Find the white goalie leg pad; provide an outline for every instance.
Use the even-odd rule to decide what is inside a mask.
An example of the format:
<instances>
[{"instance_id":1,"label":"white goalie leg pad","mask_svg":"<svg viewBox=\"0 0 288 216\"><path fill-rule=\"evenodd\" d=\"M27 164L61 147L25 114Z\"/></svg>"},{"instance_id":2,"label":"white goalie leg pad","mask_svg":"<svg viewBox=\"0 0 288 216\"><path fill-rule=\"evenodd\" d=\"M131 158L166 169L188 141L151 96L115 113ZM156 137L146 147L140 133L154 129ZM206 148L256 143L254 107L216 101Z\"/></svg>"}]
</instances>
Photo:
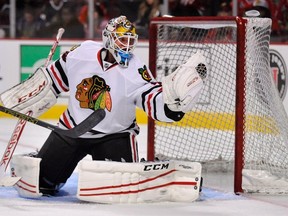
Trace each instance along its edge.
<instances>
[{"instance_id":1,"label":"white goalie leg pad","mask_svg":"<svg viewBox=\"0 0 288 216\"><path fill-rule=\"evenodd\" d=\"M11 165L10 163L11 171L11 176L16 177L21 177L20 182L19 180L15 186L14 186L18 193L21 197L30 198L38 198L42 196L42 193L40 193L39 188L39 178L40 166L41 158L36 158L23 155L14 155L11 160Z\"/></svg>"},{"instance_id":2,"label":"white goalie leg pad","mask_svg":"<svg viewBox=\"0 0 288 216\"><path fill-rule=\"evenodd\" d=\"M187 60L185 64L181 65L171 74L167 76L162 79L163 93L163 97L164 103L166 103L171 110L176 111L181 111L186 113L192 109L196 103L200 95L202 89L204 85L203 79L205 79L207 75L207 69L205 59L201 53L197 52L197 53L193 55Z\"/></svg>"},{"instance_id":3,"label":"white goalie leg pad","mask_svg":"<svg viewBox=\"0 0 288 216\"><path fill-rule=\"evenodd\" d=\"M196 162L178 161L153 162L135 163L127 163L107 161L81 161L79 164L79 175L77 196L80 200L101 203L132 203L155 202L167 201L184 202L191 202L197 200L199 196L200 183L201 179L201 164Z\"/></svg>"},{"instance_id":4,"label":"white goalie leg pad","mask_svg":"<svg viewBox=\"0 0 288 216\"><path fill-rule=\"evenodd\" d=\"M55 94L52 92L51 88L52 82L50 78L46 73L45 68L41 67L36 70L34 74L33 74L26 80L11 88L0 94L0 102L6 107L26 114L29 110L33 112L32 116L37 117L44 113L50 108L57 102Z\"/></svg>"}]
</instances>

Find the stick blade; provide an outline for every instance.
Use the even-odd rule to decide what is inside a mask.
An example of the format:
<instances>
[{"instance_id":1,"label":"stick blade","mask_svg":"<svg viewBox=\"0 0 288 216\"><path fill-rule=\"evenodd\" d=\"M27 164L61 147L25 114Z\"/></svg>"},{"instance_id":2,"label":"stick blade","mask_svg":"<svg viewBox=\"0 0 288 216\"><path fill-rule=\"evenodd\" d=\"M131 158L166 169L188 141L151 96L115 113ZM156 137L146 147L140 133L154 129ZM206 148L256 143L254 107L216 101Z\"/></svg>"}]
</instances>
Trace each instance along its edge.
<instances>
[{"instance_id":1,"label":"stick blade","mask_svg":"<svg viewBox=\"0 0 288 216\"><path fill-rule=\"evenodd\" d=\"M7 176L4 176L0 177L0 186L3 187L10 187L15 185L21 178L22 177L15 177Z\"/></svg>"},{"instance_id":2,"label":"stick blade","mask_svg":"<svg viewBox=\"0 0 288 216\"><path fill-rule=\"evenodd\" d=\"M104 109L98 109L91 114L83 121L74 128L73 127L75 135L78 137L89 131L93 128L103 120L106 114Z\"/></svg>"},{"instance_id":3,"label":"stick blade","mask_svg":"<svg viewBox=\"0 0 288 216\"><path fill-rule=\"evenodd\" d=\"M60 134L74 138L77 138L82 135L88 132L103 120L106 114L105 110L103 109L98 109L91 114L83 121L75 127L71 129L65 131L56 129L55 132L57 132Z\"/></svg>"}]
</instances>

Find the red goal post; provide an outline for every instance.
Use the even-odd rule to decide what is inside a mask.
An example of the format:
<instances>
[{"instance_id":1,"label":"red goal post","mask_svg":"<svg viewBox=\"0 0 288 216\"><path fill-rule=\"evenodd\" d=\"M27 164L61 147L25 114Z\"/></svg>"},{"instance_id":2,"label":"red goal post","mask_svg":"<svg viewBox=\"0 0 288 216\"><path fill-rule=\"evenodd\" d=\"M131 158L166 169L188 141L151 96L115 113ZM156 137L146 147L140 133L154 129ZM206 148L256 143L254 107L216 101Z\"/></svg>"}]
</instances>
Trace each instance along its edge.
<instances>
[{"instance_id":1,"label":"red goal post","mask_svg":"<svg viewBox=\"0 0 288 216\"><path fill-rule=\"evenodd\" d=\"M235 193L243 192L288 193L288 118L273 79L269 61L269 48L271 28L271 19L265 18L219 17L159 17L151 20L149 34L149 67L158 81L163 77L171 73L194 53L198 51L202 52L206 58L208 65L208 71L204 89L194 109L190 112L179 122L171 124L156 122L149 118L148 125L148 141L147 160L154 160L157 156L160 160L177 159L202 162L203 174L223 171L223 173L232 173L232 180Z\"/></svg>"}]
</instances>

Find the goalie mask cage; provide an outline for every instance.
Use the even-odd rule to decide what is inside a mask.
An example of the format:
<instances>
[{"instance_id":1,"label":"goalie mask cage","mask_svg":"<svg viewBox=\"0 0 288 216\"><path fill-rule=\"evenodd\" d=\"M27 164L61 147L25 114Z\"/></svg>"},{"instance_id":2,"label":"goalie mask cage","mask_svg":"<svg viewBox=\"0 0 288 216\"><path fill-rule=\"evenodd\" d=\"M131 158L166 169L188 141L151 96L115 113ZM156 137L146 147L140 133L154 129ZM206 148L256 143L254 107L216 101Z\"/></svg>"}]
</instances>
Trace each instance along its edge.
<instances>
[{"instance_id":1,"label":"goalie mask cage","mask_svg":"<svg viewBox=\"0 0 288 216\"><path fill-rule=\"evenodd\" d=\"M204 183L220 175L219 181L228 181L221 178L230 174L231 186L235 193L243 192L276 193L288 193L288 119L273 78L269 61L269 46L271 27L271 20L266 18L218 17L161 17L152 19L150 24L149 55L149 67L158 81L163 77L171 73L195 52L200 51L206 58L208 70L204 88L196 105L179 123L162 123L148 119L148 147L147 160L153 160L157 157L161 160L171 159L195 161L200 162L203 168Z\"/></svg>"}]
</instances>

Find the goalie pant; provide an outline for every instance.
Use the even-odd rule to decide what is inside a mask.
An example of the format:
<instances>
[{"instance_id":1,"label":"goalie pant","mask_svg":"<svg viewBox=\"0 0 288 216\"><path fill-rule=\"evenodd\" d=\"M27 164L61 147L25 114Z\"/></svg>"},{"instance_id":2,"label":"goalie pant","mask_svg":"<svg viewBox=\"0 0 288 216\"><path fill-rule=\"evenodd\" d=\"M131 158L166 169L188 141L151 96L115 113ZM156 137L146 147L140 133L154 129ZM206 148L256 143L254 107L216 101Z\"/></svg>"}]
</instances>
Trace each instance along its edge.
<instances>
[{"instance_id":1,"label":"goalie pant","mask_svg":"<svg viewBox=\"0 0 288 216\"><path fill-rule=\"evenodd\" d=\"M105 136L105 137L96 139L78 138L77 139L61 136L56 133L52 132L37 155L37 157L42 158L39 181L41 186L40 191L45 194L54 195L66 182L73 172L79 161L84 158L87 154L91 155L93 160L101 160L134 162L138 161L137 143L135 137L135 135L128 132L124 133L119 133Z\"/></svg>"},{"instance_id":2,"label":"goalie pant","mask_svg":"<svg viewBox=\"0 0 288 216\"><path fill-rule=\"evenodd\" d=\"M77 195L78 199L89 202L106 203L132 203L155 202L167 201L186 202L191 202L197 200L199 196L199 192L201 185L201 164L197 162L179 161L150 162L136 163L129 163L106 161L88 161L84 160L79 163L79 173ZM14 176L22 176L22 179L14 186L21 197L30 198L38 198L42 196L39 186L40 158L35 158L21 155L17 155L12 158L11 165Z\"/></svg>"}]
</instances>

